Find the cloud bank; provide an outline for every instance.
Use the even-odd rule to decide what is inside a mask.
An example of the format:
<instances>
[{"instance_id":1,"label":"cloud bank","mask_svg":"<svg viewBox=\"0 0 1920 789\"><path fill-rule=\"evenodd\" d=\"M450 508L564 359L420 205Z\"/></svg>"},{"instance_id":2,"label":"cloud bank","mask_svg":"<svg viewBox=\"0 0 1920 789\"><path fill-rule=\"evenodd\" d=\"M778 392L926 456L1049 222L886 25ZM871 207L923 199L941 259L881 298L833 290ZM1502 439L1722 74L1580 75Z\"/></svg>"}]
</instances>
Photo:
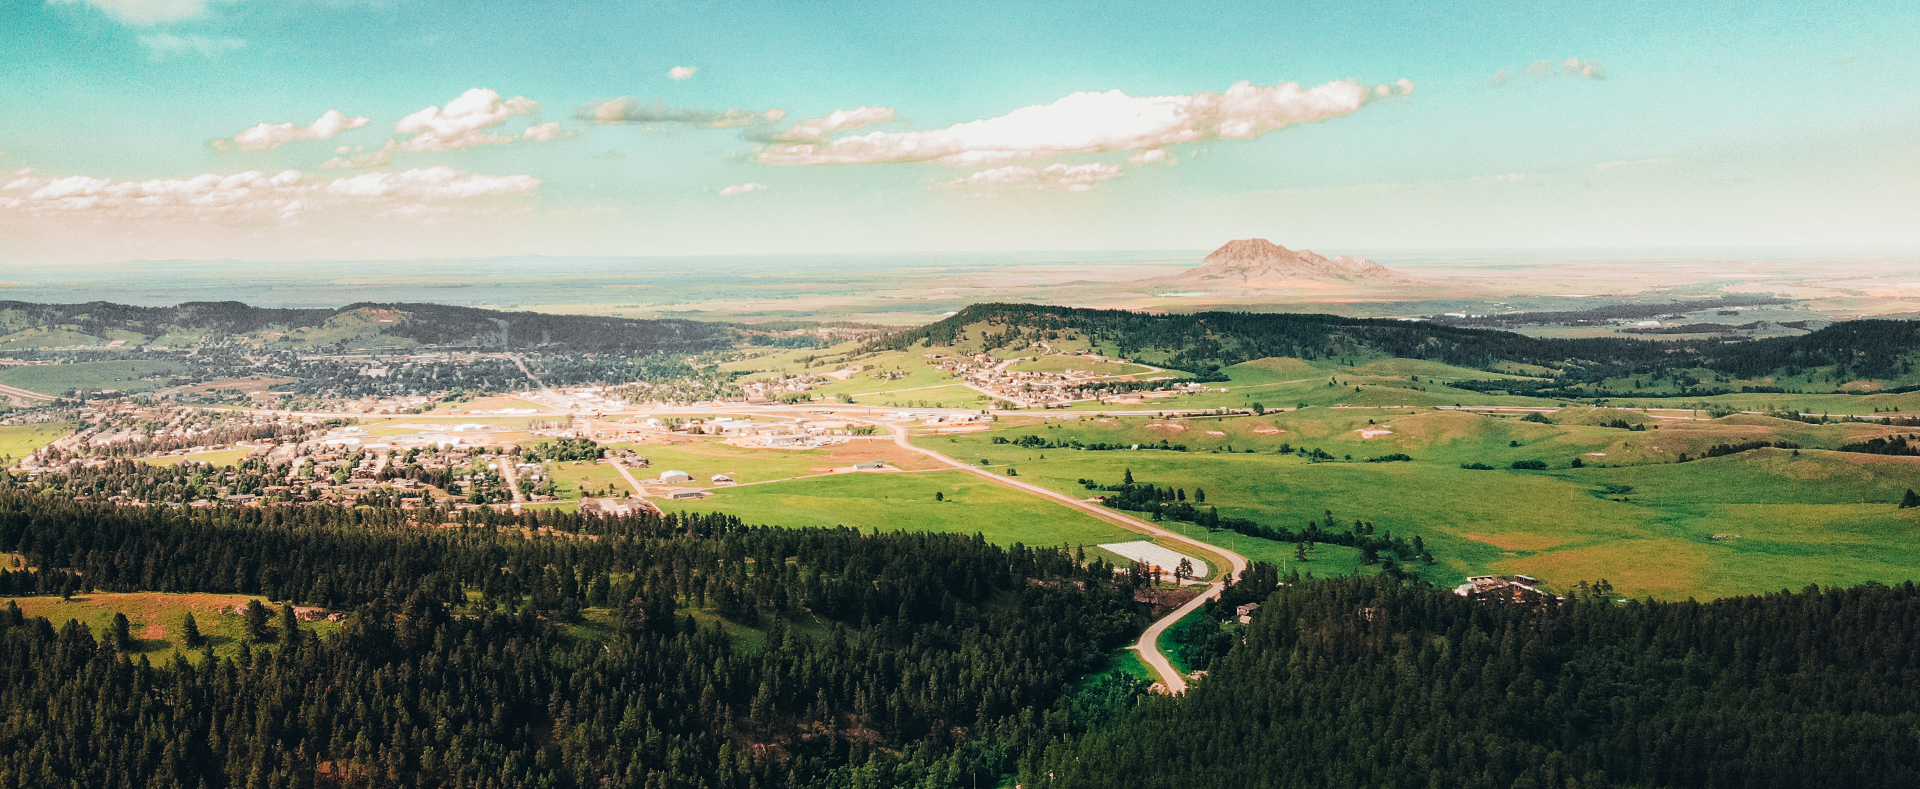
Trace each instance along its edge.
<instances>
[{"instance_id":1,"label":"cloud bank","mask_svg":"<svg viewBox=\"0 0 1920 789\"><path fill-rule=\"evenodd\" d=\"M1391 85L1368 86L1354 81L1335 81L1304 90L1296 82L1264 87L1241 81L1223 93L1205 92L1189 95L1133 97L1117 90L1100 93L1074 93L1051 104L1025 107L1005 115L929 131L868 133L823 141L769 146L756 156L759 162L776 165L836 165L935 161L956 166L974 166L1068 155L1134 151L1220 139L1252 139L1296 123L1319 121L1344 116L1381 97L1410 94L1414 84L1403 79Z\"/></svg>"},{"instance_id":2,"label":"cloud bank","mask_svg":"<svg viewBox=\"0 0 1920 789\"><path fill-rule=\"evenodd\" d=\"M319 169L373 169L390 165L394 151L399 147L396 141L388 140L382 146L367 152L363 146L340 146L334 150L335 156L319 165Z\"/></svg>"},{"instance_id":3,"label":"cloud bank","mask_svg":"<svg viewBox=\"0 0 1920 789\"><path fill-rule=\"evenodd\" d=\"M895 117L895 109L888 107L873 107L864 106L849 110L837 110L825 117L802 120L791 127L767 138L776 141L807 142L825 141L830 132L842 131L892 121Z\"/></svg>"},{"instance_id":4,"label":"cloud bank","mask_svg":"<svg viewBox=\"0 0 1920 789\"><path fill-rule=\"evenodd\" d=\"M970 189L980 193L991 193L1009 190L1037 191L1063 191L1071 193L1082 193L1091 191L1104 181L1121 175L1121 166L1096 163L1073 165L1054 163L1038 169L1021 165L1011 165L979 171L964 177L945 182L941 186L957 189Z\"/></svg>"},{"instance_id":5,"label":"cloud bank","mask_svg":"<svg viewBox=\"0 0 1920 789\"><path fill-rule=\"evenodd\" d=\"M692 77L697 71L696 67L678 66L669 70L668 75L671 79L678 80L683 80Z\"/></svg>"},{"instance_id":6,"label":"cloud bank","mask_svg":"<svg viewBox=\"0 0 1920 789\"><path fill-rule=\"evenodd\" d=\"M748 111L743 109L711 110L684 107L670 108L658 99L644 104L636 97L619 97L614 99L590 102L575 111L573 119L602 124L623 124L668 123L694 125L712 128L732 128L779 120L785 116L785 110Z\"/></svg>"},{"instance_id":7,"label":"cloud bank","mask_svg":"<svg viewBox=\"0 0 1920 789\"><path fill-rule=\"evenodd\" d=\"M264 122L238 133L231 139L215 139L208 143L216 149L223 151L262 151L273 150L289 142L300 140L328 140L341 132L366 126L372 119L365 116L347 116L337 110L329 110L310 124L303 127L290 122L274 124Z\"/></svg>"},{"instance_id":8,"label":"cloud bank","mask_svg":"<svg viewBox=\"0 0 1920 789\"><path fill-rule=\"evenodd\" d=\"M414 135L399 146L410 152L431 152L521 141L548 141L568 136L556 121L534 125L516 135L501 135L486 131L504 124L510 117L531 115L539 111L540 103L524 97L502 100L498 92L484 88L473 88L443 106L430 106L404 117L395 127L396 133Z\"/></svg>"},{"instance_id":9,"label":"cloud bank","mask_svg":"<svg viewBox=\"0 0 1920 789\"><path fill-rule=\"evenodd\" d=\"M0 186L0 209L26 212L34 215L79 214L119 217L185 218L271 214L289 219L305 211L346 206L365 206L398 210L427 205L494 196L531 194L541 181L530 175L498 176L468 173L445 167L427 167L395 173L371 173L332 179L315 179L295 169L272 173L254 170L230 174L209 173L190 178L135 181L86 176L48 177L20 176Z\"/></svg>"}]
</instances>

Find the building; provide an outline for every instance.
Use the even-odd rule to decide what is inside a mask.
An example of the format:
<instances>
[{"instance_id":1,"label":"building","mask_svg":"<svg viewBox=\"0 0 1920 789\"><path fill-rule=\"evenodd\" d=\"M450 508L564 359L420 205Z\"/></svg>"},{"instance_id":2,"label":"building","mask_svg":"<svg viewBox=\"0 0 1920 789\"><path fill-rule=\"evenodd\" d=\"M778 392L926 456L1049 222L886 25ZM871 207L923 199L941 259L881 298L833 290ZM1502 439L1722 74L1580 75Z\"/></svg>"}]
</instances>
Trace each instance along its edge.
<instances>
[{"instance_id":1,"label":"building","mask_svg":"<svg viewBox=\"0 0 1920 789\"><path fill-rule=\"evenodd\" d=\"M1236 608L1236 613L1238 622L1243 625L1250 624L1252 619L1252 614L1260 608L1259 603L1250 603L1241 605Z\"/></svg>"},{"instance_id":2,"label":"building","mask_svg":"<svg viewBox=\"0 0 1920 789\"><path fill-rule=\"evenodd\" d=\"M703 492L695 490L675 490L668 494L668 498L672 500L695 500L703 498L705 494Z\"/></svg>"},{"instance_id":3,"label":"building","mask_svg":"<svg viewBox=\"0 0 1920 789\"><path fill-rule=\"evenodd\" d=\"M688 472L681 470L665 470L659 476L659 481L666 484L691 482L693 478Z\"/></svg>"},{"instance_id":4,"label":"building","mask_svg":"<svg viewBox=\"0 0 1920 789\"><path fill-rule=\"evenodd\" d=\"M856 463L853 467L856 471L873 470L881 470L887 467L886 461L873 460L875 461L865 461Z\"/></svg>"},{"instance_id":5,"label":"building","mask_svg":"<svg viewBox=\"0 0 1920 789\"><path fill-rule=\"evenodd\" d=\"M714 475L711 478L712 483L717 485L722 484L732 484L736 481L731 476L723 473Z\"/></svg>"},{"instance_id":6,"label":"building","mask_svg":"<svg viewBox=\"0 0 1920 789\"><path fill-rule=\"evenodd\" d=\"M631 503L610 498L584 498L580 501L579 512L584 515L623 516L633 514L637 508Z\"/></svg>"},{"instance_id":7,"label":"building","mask_svg":"<svg viewBox=\"0 0 1920 789\"><path fill-rule=\"evenodd\" d=\"M1474 600L1538 604L1565 600L1538 588L1542 581L1527 575L1510 575L1506 576L1475 576L1467 578L1467 582L1453 589L1456 594Z\"/></svg>"}]
</instances>

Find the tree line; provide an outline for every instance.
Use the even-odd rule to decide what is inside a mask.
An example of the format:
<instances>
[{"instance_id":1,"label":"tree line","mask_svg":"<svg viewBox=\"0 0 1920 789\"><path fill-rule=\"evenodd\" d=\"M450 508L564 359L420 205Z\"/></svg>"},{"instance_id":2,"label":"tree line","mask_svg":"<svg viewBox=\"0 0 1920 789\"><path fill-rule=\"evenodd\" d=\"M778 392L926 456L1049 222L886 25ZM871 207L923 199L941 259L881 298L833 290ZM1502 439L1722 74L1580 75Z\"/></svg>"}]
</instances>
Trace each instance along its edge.
<instances>
[{"instance_id":1,"label":"tree line","mask_svg":"<svg viewBox=\"0 0 1920 789\"><path fill-rule=\"evenodd\" d=\"M230 592L353 612L339 633L325 639L268 625L233 658L133 655L124 640L79 625L0 614L0 789L49 786L236 787L720 787L989 785L1073 729L1047 711L1090 704L1069 687L1145 625L1145 607L1132 598L1140 577L1059 549L993 546L976 536L759 528L722 515L586 517L564 513L465 512L452 528L423 528L396 511L310 507L236 508L114 508L11 488L0 492L0 550L26 555L36 583L58 578L69 590ZM1129 684L1097 691L1112 699L1132 698Z\"/></svg>"}]
</instances>

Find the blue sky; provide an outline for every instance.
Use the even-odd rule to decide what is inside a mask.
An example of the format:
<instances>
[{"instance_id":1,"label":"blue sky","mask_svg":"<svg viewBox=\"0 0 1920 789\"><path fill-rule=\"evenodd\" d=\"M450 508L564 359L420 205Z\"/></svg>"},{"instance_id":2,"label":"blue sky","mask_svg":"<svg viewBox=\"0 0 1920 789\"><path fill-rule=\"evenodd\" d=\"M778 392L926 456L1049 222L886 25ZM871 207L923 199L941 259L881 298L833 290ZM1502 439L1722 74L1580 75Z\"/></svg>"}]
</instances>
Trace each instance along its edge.
<instances>
[{"instance_id":1,"label":"blue sky","mask_svg":"<svg viewBox=\"0 0 1920 789\"><path fill-rule=\"evenodd\" d=\"M157 258L320 258L1070 249L1196 249L1251 235L1318 250L1920 245L1920 93L1910 86L1920 59L1920 8L1910 3L974 3L454 3L379 0L18 0L0 6L0 95L11 97L0 152L0 265Z\"/></svg>"}]
</instances>

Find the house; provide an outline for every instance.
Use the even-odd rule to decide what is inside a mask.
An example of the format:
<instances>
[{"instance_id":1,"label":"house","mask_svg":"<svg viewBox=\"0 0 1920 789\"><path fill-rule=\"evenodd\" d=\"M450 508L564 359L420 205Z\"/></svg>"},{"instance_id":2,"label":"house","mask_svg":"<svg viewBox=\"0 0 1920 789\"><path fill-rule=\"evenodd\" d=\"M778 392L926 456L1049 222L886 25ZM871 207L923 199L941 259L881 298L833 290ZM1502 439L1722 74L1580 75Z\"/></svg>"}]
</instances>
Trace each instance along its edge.
<instances>
[{"instance_id":1,"label":"house","mask_svg":"<svg viewBox=\"0 0 1920 789\"><path fill-rule=\"evenodd\" d=\"M714 475L711 478L712 483L717 485L722 484L732 484L736 481L731 476L723 473Z\"/></svg>"},{"instance_id":2,"label":"house","mask_svg":"<svg viewBox=\"0 0 1920 789\"><path fill-rule=\"evenodd\" d=\"M691 482L693 478L688 472L681 470L665 470L659 476L659 481L666 484Z\"/></svg>"},{"instance_id":3,"label":"house","mask_svg":"<svg viewBox=\"0 0 1920 789\"><path fill-rule=\"evenodd\" d=\"M1236 612L1237 618L1240 624L1251 624L1252 614L1260 608L1259 603L1249 603L1241 605L1236 608Z\"/></svg>"},{"instance_id":4,"label":"house","mask_svg":"<svg viewBox=\"0 0 1920 789\"><path fill-rule=\"evenodd\" d=\"M1542 580L1524 575L1494 576L1468 576L1467 582L1453 589L1456 594L1474 600L1531 604L1560 602L1564 599L1538 588Z\"/></svg>"},{"instance_id":5,"label":"house","mask_svg":"<svg viewBox=\"0 0 1920 789\"><path fill-rule=\"evenodd\" d=\"M668 498L672 500L695 500L703 498L705 494L701 491L693 490L675 490L668 494Z\"/></svg>"},{"instance_id":6,"label":"house","mask_svg":"<svg viewBox=\"0 0 1920 789\"><path fill-rule=\"evenodd\" d=\"M632 514L635 509L634 505L628 502L609 498L582 498L579 505L579 512L584 515L621 516Z\"/></svg>"},{"instance_id":7,"label":"house","mask_svg":"<svg viewBox=\"0 0 1920 789\"><path fill-rule=\"evenodd\" d=\"M885 469L887 465L885 461L874 460L872 461L864 461L856 463L853 467L856 471L871 470L880 470Z\"/></svg>"}]
</instances>

